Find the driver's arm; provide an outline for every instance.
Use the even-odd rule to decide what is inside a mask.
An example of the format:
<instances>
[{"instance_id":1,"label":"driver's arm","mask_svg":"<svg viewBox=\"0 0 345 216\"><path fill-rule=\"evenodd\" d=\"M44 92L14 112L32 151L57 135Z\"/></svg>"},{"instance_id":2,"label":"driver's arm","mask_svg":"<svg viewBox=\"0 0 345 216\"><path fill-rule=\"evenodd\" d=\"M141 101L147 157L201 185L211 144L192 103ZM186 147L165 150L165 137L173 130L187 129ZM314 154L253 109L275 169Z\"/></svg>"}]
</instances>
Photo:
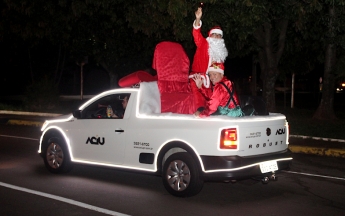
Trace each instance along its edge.
<instances>
[{"instance_id":1,"label":"driver's arm","mask_svg":"<svg viewBox=\"0 0 345 216\"><path fill-rule=\"evenodd\" d=\"M115 114L113 112L112 118L121 118L119 117Z\"/></svg>"}]
</instances>

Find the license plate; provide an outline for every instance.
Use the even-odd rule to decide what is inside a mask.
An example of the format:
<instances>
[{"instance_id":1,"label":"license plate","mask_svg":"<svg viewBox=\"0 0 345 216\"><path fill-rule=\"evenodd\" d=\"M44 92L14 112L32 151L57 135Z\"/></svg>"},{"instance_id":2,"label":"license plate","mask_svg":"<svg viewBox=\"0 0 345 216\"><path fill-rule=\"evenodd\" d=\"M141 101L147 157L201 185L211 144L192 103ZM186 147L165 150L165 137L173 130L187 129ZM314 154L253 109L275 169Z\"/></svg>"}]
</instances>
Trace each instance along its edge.
<instances>
[{"instance_id":1,"label":"license plate","mask_svg":"<svg viewBox=\"0 0 345 216\"><path fill-rule=\"evenodd\" d=\"M266 162L260 163L260 168L262 173L265 173L274 171L278 170L277 162L275 161L268 161Z\"/></svg>"}]
</instances>

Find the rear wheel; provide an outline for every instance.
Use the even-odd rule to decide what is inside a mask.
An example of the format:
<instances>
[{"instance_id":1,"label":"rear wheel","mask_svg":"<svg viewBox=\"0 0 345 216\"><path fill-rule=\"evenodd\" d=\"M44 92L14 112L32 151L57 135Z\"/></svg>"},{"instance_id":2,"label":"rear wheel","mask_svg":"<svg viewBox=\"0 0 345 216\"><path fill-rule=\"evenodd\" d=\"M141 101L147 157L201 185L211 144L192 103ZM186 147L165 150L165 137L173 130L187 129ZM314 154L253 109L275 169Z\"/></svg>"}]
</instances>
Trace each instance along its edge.
<instances>
[{"instance_id":1,"label":"rear wheel","mask_svg":"<svg viewBox=\"0 0 345 216\"><path fill-rule=\"evenodd\" d=\"M177 153L170 156L168 158L165 162L163 168L163 183L167 191L171 194L175 196L182 197L187 197L195 195L200 192L203 186L203 181L201 178L199 169L190 154L182 152L184 153Z\"/></svg>"},{"instance_id":2,"label":"rear wheel","mask_svg":"<svg viewBox=\"0 0 345 216\"><path fill-rule=\"evenodd\" d=\"M45 149L43 157L46 168L51 172L54 173L69 172L72 168L72 167L68 151L66 146L63 142L56 138L53 138L49 140Z\"/></svg>"}]
</instances>

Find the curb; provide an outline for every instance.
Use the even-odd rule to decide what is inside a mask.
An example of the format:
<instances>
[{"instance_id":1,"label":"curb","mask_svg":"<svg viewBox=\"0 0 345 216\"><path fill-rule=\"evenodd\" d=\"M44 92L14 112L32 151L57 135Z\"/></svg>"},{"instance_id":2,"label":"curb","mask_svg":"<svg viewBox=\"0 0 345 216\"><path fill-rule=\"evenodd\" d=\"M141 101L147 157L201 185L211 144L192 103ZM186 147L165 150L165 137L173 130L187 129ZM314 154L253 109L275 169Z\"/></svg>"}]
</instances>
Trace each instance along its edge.
<instances>
[{"instance_id":1,"label":"curb","mask_svg":"<svg viewBox=\"0 0 345 216\"><path fill-rule=\"evenodd\" d=\"M306 139L312 139L324 141L337 142L344 142L345 144L345 140L341 139L326 138L318 137L307 136L299 135L289 135L289 137L299 138Z\"/></svg>"},{"instance_id":2,"label":"curb","mask_svg":"<svg viewBox=\"0 0 345 216\"><path fill-rule=\"evenodd\" d=\"M34 121L18 120L8 120L6 124L11 125L20 125L29 126L42 127L43 123L38 121Z\"/></svg>"},{"instance_id":3,"label":"curb","mask_svg":"<svg viewBox=\"0 0 345 216\"><path fill-rule=\"evenodd\" d=\"M289 145L289 150L293 153L311 154L314 155L323 156L336 157L345 158L345 149L343 150L344 149L324 148L313 147L297 146L293 146Z\"/></svg>"},{"instance_id":4,"label":"curb","mask_svg":"<svg viewBox=\"0 0 345 216\"><path fill-rule=\"evenodd\" d=\"M21 115L34 116L51 117L55 117L60 116L63 114L51 113L44 113L32 112L16 111L0 110L0 114L4 114L17 115Z\"/></svg>"},{"instance_id":5,"label":"curb","mask_svg":"<svg viewBox=\"0 0 345 216\"><path fill-rule=\"evenodd\" d=\"M308 146L293 145L289 145L289 149L292 153L311 154L315 155L322 156L336 157L345 158L345 149L329 148L312 147ZM321 137L317 137L300 135L291 135L288 137L292 138L309 139L311 139L320 141L331 142L336 142L345 143L345 140L341 139L325 138Z\"/></svg>"},{"instance_id":6,"label":"curb","mask_svg":"<svg viewBox=\"0 0 345 216\"><path fill-rule=\"evenodd\" d=\"M32 112L18 111L0 110L0 114L11 115L21 115L30 116L49 117L57 117L62 115L63 114L51 113L46 113ZM19 120L9 119L6 124L13 125L22 125L29 126L42 127L42 126L44 122L40 121L21 120Z\"/></svg>"}]
</instances>

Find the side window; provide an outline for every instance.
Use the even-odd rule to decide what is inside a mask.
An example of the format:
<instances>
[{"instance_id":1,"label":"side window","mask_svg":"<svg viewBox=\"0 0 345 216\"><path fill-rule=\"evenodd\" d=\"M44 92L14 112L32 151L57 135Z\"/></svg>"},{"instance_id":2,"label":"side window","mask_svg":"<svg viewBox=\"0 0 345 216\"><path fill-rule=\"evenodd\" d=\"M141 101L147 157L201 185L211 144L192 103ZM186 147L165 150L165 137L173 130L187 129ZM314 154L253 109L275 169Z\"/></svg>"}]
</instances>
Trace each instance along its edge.
<instances>
[{"instance_id":1,"label":"side window","mask_svg":"<svg viewBox=\"0 0 345 216\"><path fill-rule=\"evenodd\" d=\"M103 97L91 104L82 111L82 118L87 119L119 119L123 118L128 99L130 96L130 94L112 94L114 95L110 95Z\"/></svg>"}]
</instances>

